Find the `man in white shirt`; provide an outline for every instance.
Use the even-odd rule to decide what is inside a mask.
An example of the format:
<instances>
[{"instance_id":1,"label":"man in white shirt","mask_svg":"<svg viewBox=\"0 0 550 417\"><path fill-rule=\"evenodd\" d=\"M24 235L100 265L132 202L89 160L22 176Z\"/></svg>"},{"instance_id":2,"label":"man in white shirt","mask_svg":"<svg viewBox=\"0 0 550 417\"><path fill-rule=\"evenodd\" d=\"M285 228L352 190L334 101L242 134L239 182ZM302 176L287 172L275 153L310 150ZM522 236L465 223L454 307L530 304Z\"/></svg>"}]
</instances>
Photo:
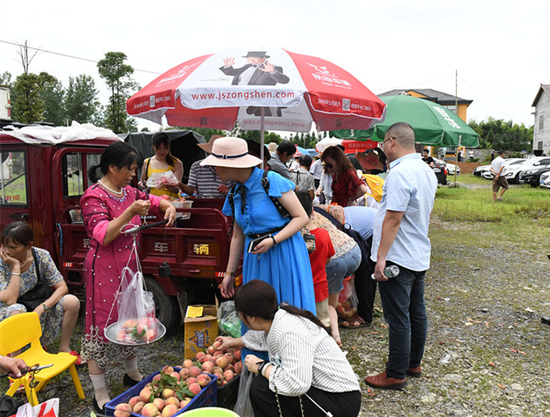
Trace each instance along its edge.
<instances>
[{"instance_id":1,"label":"man in white shirt","mask_svg":"<svg viewBox=\"0 0 550 417\"><path fill-rule=\"evenodd\" d=\"M505 177L501 175L504 167L504 161L503 157L505 153L502 149L498 153L498 157L491 162L491 166L490 170L494 175L492 184L493 194L493 201L502 201L502 195L509 189L509 185ZM502 186L502 190L497 199L498 191Z\"/></svg>"},{"instance_id":2,"label":"man in white shirt","mask_svg":"<svg viewBox=\"0 0 550 417\"><path fill-rule=\"evenodd\" d=\"M390 163L390 169L383 188L383 196L375 218L371 259L376 262L373 276L379 283L379 290L385 319L389 326L389 354L385 372L365 378L368 384L377 388L392 389L401 389L407 385L406 376L421 377L421 361L423 357L428 327L426 308L424 300L424 284L425 274L430 265L431 244L428 235L430 214L433 208L437 186L437 179L432 169L425 164L415 149L415 136L412 127L405 123L395 123L385 132L384 151ZM398 265L399 273L389 280L385 268L391 265Z\"/></svg>"}]
</instances>

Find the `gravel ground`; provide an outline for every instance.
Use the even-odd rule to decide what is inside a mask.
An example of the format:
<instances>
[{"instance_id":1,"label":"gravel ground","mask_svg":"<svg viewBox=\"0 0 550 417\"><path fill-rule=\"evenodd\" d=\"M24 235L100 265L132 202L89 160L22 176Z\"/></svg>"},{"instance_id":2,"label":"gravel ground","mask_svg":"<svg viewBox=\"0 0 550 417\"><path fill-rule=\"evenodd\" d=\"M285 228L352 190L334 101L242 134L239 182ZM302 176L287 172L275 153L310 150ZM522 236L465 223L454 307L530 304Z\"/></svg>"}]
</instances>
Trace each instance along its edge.
<instances>
[{"instance_id":1,"label":"gravel ground","mask_svg":"<svg viewBox=\"0 0 550 417\"><path fill-rule=\"evenodd\" d=\"M342 331L343 347L360 380L363 393L361 416L550 416L550 386L547 381L550 370L548 341L550 326L540 323L541 315L550 315L550 285L547 279L548 261L542 252L529 252L503 241L495 245L487 244L491 236L481 235L474 224L446 224L432 218L432 230L448 230L448 238L442 238L441 232L435 232L431 268L426 275L426 300L430 325L421 379L409 379L409 385L403 391L386 391L370 389L363 381L366 376L381 372L387 359L387 327L380 316L370 328ZM80 375L87 398L83 402L78 399L68 374L49 384L39 398L60 397L62 417L89 416L93 392L87 373L80 371ZM146 376L166 364L180 364L183 357L183 336L169 337L143 350L140 361L141 370ZM123 392L122 377L124 370L120 362L113 358L113 366L108 375L107 382L110 392L117 395ZM452 243L452 231L472 233L467 245Z\"/></svg>"}]
</instances>

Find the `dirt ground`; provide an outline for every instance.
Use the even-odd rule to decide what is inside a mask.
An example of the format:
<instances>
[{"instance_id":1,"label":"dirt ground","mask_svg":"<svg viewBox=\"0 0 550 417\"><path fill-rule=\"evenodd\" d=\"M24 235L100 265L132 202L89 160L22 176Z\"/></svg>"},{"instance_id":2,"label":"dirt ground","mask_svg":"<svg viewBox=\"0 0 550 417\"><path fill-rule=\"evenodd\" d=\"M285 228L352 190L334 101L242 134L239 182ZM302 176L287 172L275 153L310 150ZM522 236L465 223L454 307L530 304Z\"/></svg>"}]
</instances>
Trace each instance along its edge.
<instances>
[{"instance_id":1,"label":"dirt ground","mask_svg":"<svg viewBox=\"0 0 550 417\"><path fill-rule=\"evenodd\" d=\"M408 387L401 391L385 391L370 389L363 381L365 377L382 371L387 357L387 327L382 317L376 318L372 327L342 331L343 347L361 383L363 398L361 416L550 416L550 376L549 346L550 326L541 323L541 315L550 315L548 269L550 265L543 252L527 252L503 240L487 246L486 237L478 234L474 224L446 224L432 218L432 228L462 229L472 234L468 244L454 244L451 239L433 239L432 266L426 278L426 300L430 324L422 378L409 381ZM51 382L40 395L40 399L60 397L62 417L90 416L93 391L87 373L80 371L80 376L87 398L79 401L68 374ZM177 365L183 360L183 335L179 333L143 349L140 358L140 367L145 376L166 364ZM123 392L122 379L124 370L117 358L112 358L112 366L107 378L107 386L113 396Z\"/></svg>"}]
</instances>

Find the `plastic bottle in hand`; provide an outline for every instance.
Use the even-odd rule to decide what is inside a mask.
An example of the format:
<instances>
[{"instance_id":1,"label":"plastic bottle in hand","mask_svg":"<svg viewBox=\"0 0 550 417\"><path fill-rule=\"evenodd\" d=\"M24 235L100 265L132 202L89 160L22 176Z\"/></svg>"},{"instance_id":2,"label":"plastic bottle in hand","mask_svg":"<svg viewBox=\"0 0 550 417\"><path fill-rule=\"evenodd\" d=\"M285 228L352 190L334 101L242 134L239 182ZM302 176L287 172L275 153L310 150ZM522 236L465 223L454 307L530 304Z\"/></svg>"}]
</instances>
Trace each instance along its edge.
<instances>
[{"instance_id":1,"label":"plastic bottle in hand","mask_svg":"<svg viewBox=\"0 0 550 417\"><path fill-rule=\"evenodd\" d=\"M400 271L398 266L396 265L391 265L384 268L384 275L388 278L393 278L400 274L399 273ZM376 279L374 276L374 274L372 274L371 277L372 279Z\"/></svg>"}]
</instances>

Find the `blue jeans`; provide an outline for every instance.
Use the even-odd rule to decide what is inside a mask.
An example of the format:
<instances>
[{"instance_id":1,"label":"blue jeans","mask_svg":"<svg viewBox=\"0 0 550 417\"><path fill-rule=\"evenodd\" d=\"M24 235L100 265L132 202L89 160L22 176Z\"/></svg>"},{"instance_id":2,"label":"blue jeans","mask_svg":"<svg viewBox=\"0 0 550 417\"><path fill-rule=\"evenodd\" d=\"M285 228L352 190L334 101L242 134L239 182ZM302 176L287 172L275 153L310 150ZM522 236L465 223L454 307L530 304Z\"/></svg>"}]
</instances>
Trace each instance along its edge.
<instances>
[{"instance_id":1,"label":"blue jeans","mask_svg":"<svg viewBox=\"0 0 550 417\"><path fill-rule=\"evenodd\" d=\"M343 279L348 276L352 275L358 268L361 263L362 256L361 251L358 245L354 245L352 249L340 257L329 262L326 266L326 270L329 292L331 294L339 293L343 288Z\"/></svg>"},{"instance_id":2,"label":"blue jeans","mask_svg":"<svg viewBox=\"0 0 550 417\"><path fill-rule=\"evenodd\" d=\"M427 334L428 322L424 298L424 287L425 271L417 272L399 266L400 272L398 276L379 283L379 287L385 320L389 326L389 358L386 368L386 373L388 377L404 379L409 368L420 366L424 351ZM392 261L386 264L391 265Z\"/></svg>"}]
</instances>

